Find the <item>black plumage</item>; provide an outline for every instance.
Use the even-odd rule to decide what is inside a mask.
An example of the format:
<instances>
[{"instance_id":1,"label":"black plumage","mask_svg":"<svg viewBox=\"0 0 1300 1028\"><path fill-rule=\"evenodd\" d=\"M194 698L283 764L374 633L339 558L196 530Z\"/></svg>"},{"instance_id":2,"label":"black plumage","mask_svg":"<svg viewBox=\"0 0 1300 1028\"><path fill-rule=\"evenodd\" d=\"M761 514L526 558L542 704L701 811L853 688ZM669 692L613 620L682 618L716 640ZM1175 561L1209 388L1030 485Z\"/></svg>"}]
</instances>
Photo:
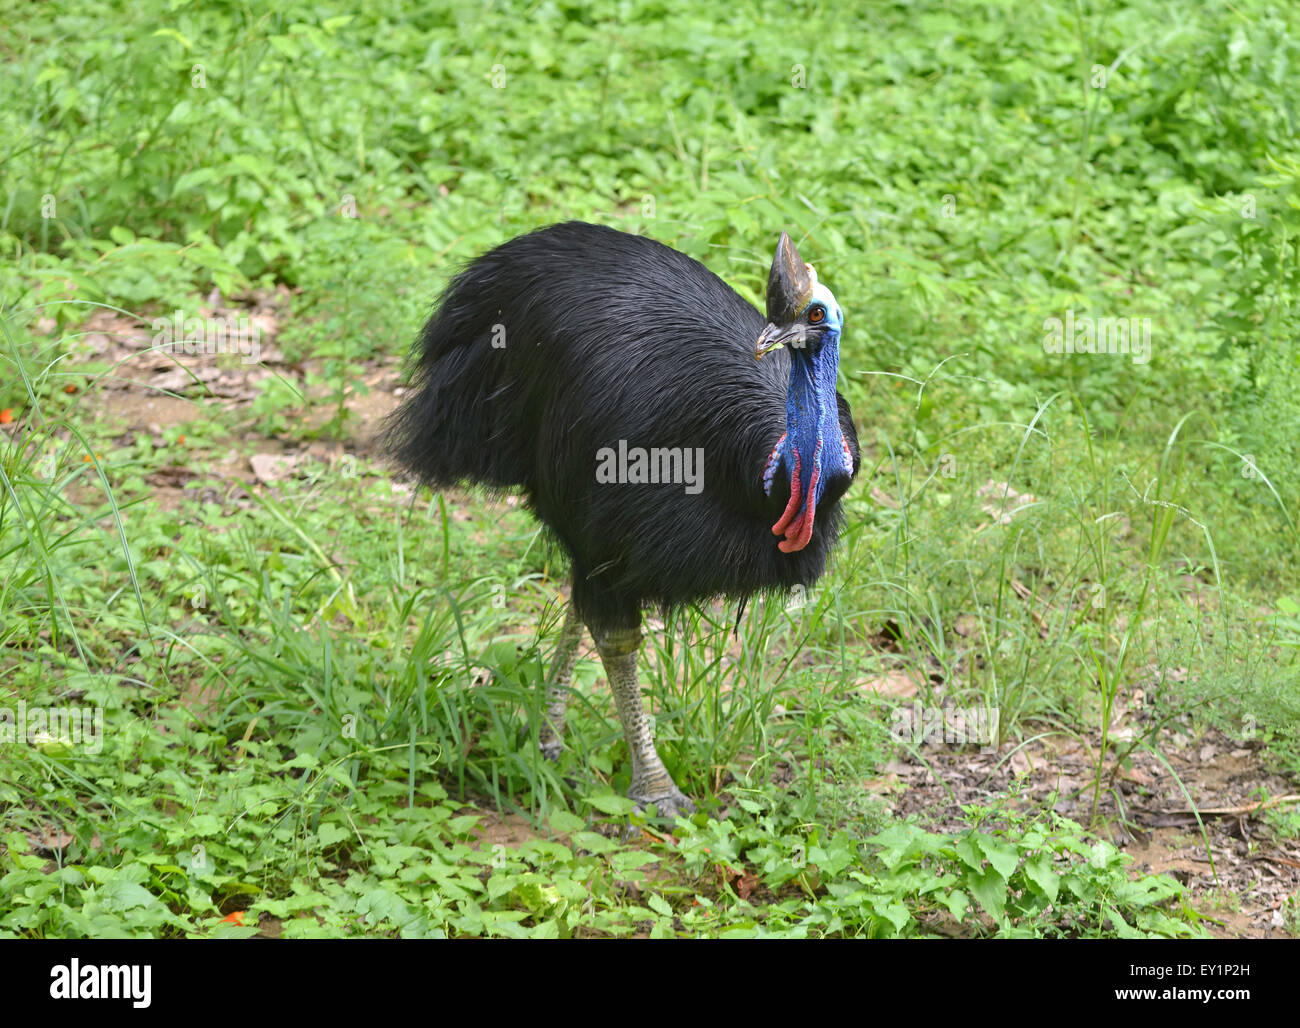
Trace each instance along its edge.
<instances>
[{"instance_id":1,"label":"black plumage","mask_svg":"<svg viewBox=\"0 0 1300 1028\"><path fill-rule=\"evenodd\" d=\"M471 262L451 281L413 349L413 393L388 423L387 447L394 460L431 487L474 481L498 489L517 488L572 560L572 604L597 640L638 629L643 606L674 607L719 596L739 597L813 583L824 571L842 521L840 499L852 479L841 471L825 480L810 540L796 552L779 551L772 529L790 499L790 475L777 473L769 496L764 492L764 468L786 429L792 353L783 347L758 361L754 346L769 320L700 263L653 240L582 222L568 222L513 239ZM702 452L702 489L693 495L682 485L598 481L599 453L624 446ZM848 405L836 392L834 409L854 474L858 467L858 443Z\"/></svg>"}]
</instances>

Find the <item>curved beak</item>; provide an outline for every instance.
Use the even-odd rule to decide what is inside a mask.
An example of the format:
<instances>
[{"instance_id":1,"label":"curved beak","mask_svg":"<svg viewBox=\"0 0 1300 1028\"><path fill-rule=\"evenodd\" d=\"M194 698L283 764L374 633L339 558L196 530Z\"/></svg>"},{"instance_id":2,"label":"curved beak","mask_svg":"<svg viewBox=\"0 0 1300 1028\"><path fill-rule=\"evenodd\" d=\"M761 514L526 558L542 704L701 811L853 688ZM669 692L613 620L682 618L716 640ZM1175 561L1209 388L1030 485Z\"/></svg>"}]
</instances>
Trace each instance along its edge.
<instances>
[{"instance_id":1,"label":"curved beak","mask_svg":"<svg viewBox=\"0 0 1300 1028\"><path fill-rule=\"evenodd\" d=\"M782 327L769 322L760 333L755 346L755 359L760 360L768 353L783 346L802 347L806 341L805 326L801 323L796 323Z\"/></svg>"}]
</instances>

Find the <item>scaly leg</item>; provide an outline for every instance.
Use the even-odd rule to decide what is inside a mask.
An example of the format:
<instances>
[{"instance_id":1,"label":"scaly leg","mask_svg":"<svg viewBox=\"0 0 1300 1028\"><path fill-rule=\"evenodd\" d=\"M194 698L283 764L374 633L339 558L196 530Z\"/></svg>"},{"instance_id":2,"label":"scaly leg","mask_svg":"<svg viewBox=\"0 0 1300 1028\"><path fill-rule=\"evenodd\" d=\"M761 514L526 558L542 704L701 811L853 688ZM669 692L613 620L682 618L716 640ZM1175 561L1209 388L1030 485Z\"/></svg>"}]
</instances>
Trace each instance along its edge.
<instances>
[{"instance_id":1,"label":"scaly leg","mask_svg":"<svg viewBox=\"0 0 1300 1028\"><path fill-rule=\"evenodd\" d=\"M544 757L552 761L557 760L562 749L566 709L571 690L571 679L583 630L583 625L570 604L565 618L547 679L542 722L539 733L540 749Z\"/></svg>"},{"instance_id":2,"label":"scaly leg","mask_svg":"<svg viewBox=\"0 0 1300 1028\"><path fill-rule=\"evenodd\" d=\"M655 748L652 731L645 713L636 673L637 656L642 637L640 627L593 635L611 687L632 759L632 775L629 795L641 808L654 803L661 817L692 813L695 809L694 803L679 790L664 766Z\"/></svg>"}]
</instances>

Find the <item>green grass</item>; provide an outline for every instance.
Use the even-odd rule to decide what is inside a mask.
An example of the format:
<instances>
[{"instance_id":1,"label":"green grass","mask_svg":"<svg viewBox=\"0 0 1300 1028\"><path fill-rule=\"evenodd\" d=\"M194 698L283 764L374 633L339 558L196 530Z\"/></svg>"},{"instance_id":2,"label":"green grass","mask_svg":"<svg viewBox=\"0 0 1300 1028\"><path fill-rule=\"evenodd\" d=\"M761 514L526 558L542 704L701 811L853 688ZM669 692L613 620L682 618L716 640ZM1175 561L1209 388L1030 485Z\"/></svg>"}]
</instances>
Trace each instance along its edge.
<instances>
[{"instance_id":1,"label":"green grass","mask_svg":"<svg viewBox=\"0 0 1300 1028\"><path fill-rule=\"evenodd\" d=\"M1171 878L1132 874L1105 835L1125 814L1116 776L1131 753L1162 748L1169 725L1257 741L1269 765L1300 775L1297 362L1300 233L1296 13L1286 4L763 4L383 4L352 15L299 4L45 3L9 13L0 85L0 408L14 414L0 451L0 705L102 707L108 728L99 754L57 740L0 748L0 933L28 936L252 935L253 914L278 919L286 935L846 934L1183 935L1203 932L1206 915ZM395 494L387 471L362 457L233 494L223 460L278 443L352 438L351 408L375 362L400 354L457 263L521 231L571 216L650 234L697 257L757 303L776 232L787 227L847 312L841 387L853 405L865 456L834 570L800 606L755 599L741 623L723 606L678 612L648 636L640 667L664 760L702 814L625 842L627 752L595 658L579 661L568 749L554 767L536 756L538 683L557 636L566 569L523 510L473 494ZM143 320L276 286L293 291L275 342L302 378L268 378L247 406L199 400L185 425L123 433L102 415L107 366L85 352L83 321L102 304ZM899 753L927 754L890 736L892 702L865 695L861 684L900 670L918 685L917 701L996 709L1003 752L1050 734L1088 739L1094 767L1083 826L1011 794L991 808L965 806L957 833L898 818L866 783ZM1044 320L1067 314L1151 319L1152 359L1046 353ZM1140 686L1152 693L1153 717L1137 735L1112 737L1117 702ZM151 479L176 464L195 474L188 497L163 506ZM503 813L532 837L504 844L491 832ZM1294 834L1294 806L1270 813L1273 832Z\"/></svg>"}]
</instances>

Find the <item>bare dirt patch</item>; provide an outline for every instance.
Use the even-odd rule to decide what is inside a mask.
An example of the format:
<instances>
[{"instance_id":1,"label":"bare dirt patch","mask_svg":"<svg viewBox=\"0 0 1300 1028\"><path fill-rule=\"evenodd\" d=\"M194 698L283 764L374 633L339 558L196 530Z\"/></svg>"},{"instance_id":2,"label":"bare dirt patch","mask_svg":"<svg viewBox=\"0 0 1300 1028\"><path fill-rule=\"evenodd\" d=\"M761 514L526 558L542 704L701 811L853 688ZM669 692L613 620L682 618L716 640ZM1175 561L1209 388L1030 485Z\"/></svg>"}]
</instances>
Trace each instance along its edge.
<instances>
[{"instance_id":1,"label":"bare dirt patch","mask_svg":"<svg viewBox=\"0 0 1300 1028\"><path fill-rule=\"evenodd\" d=\"M1300 841L1279 836L1263 818L1267 810L1300 801L1296 784L1264 767L1258 750L1211 730L1193 744L1172 732L1161 732L1156 744L1171 767L1146 750L1134 751L1119 768L1108 760L1102 780L1103 795L1097 809L1104 834L1134 858L1135 870L1169 874L1188 888L1193 906L1211 919L1211 930L1224 936L1289 937L1285 905L1300 891ZM932 831L959 832L970 825L962 806L1006 799L1026 810L1048 807L1086 826L1092 816L1093 754L1099 741L1056 735L1018 747L1008 744L997 751L925 745L888 763L881 791L894 794L889 806L897 816L917 815Z\"/></svg>"}]
</instances>

